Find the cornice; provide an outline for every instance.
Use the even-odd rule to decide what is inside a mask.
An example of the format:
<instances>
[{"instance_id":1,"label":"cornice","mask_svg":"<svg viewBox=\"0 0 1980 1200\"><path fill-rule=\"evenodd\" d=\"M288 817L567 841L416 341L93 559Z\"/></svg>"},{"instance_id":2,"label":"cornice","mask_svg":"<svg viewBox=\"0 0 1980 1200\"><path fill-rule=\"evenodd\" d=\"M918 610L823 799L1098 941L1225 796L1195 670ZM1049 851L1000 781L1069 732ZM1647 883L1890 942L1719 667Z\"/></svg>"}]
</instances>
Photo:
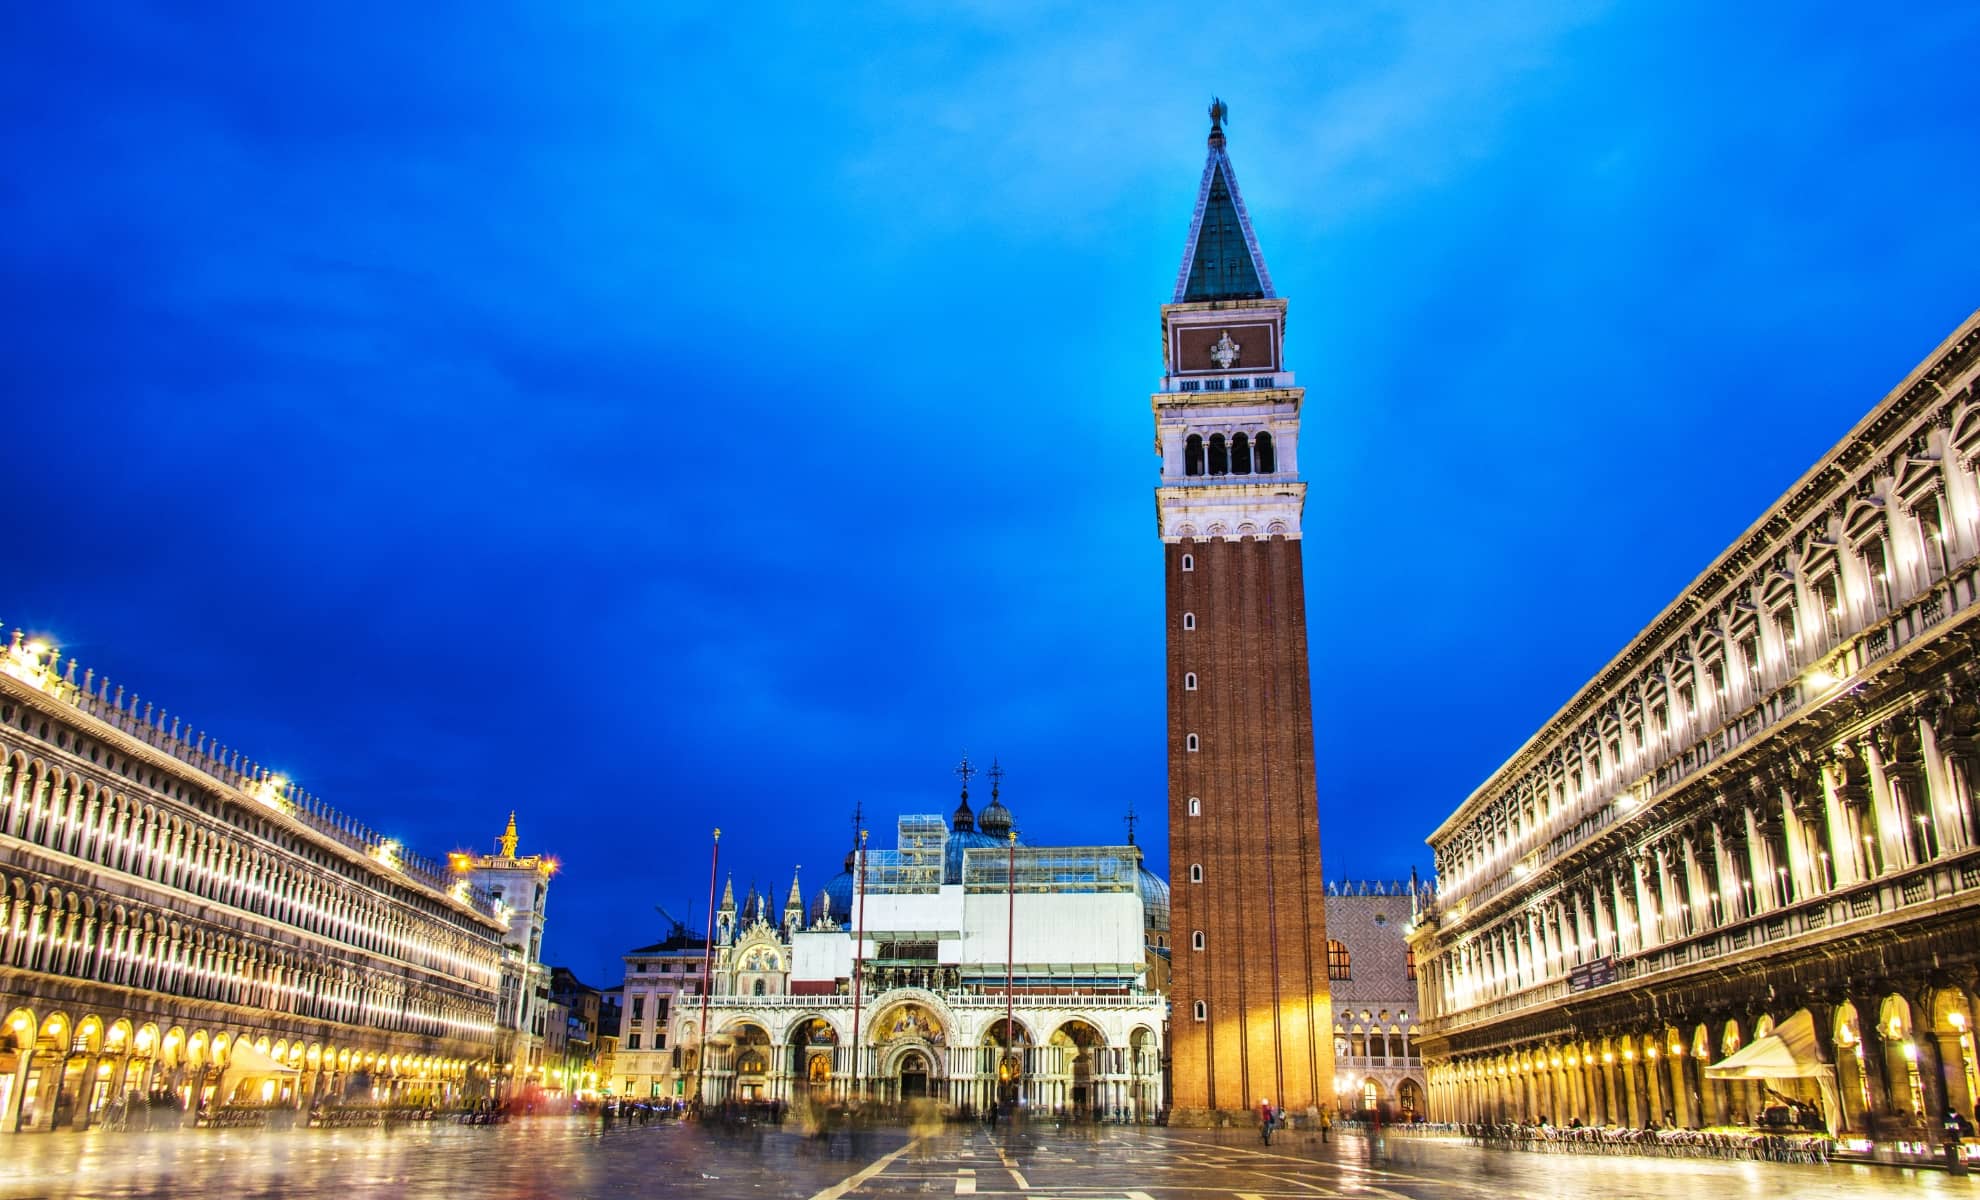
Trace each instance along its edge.
<instances>
[{"instance_id":1,"label":"cornice","mask_svg":"<svg viewBox=\"0 0 1980 1200\"><path fill-rule=\"evenodd\" d=\"M78 726L127 757L166 772L363 869L375 881L370 888L379 898L402 905L406 902L391 896L390 886L405 887L495 931L507 931L506 923L410 876L390 870L368 856L323 833L285 811L260 802L236 786L151 745L125 731L5 673L0 673L0 694L58 721ZM20 734L34 740L39 756L61 760L67 774L93 773L120 780L117 773L32 735ZM160 791L123 780L119 786L143 790L148 803L176 811L188 817L206 817L196 807Z\"/></svg>"},{"instance_id":2,"label":"cornice","mask_svg":"<svg viewBox=\"0 0 1980 1200\"><path fill-rule=\"evenodd\" d=\"M1973 313L1752 524L1586 684L1459 805L1425 840L1434 846L1498 797L1502 790L1540 760L1559 738L1591 713L1612 689L1626 682L1665 641L1705 611L1707 604L1760 560L1772 546L1812 514L1834 501L1846 480L1891 451L1892 440L1966 385L1956 378L1980 363L1980 310Z\"/></svg>"},{"instance_id":3,"label":"cornice","mask_svg":"<svg viewBox=\"0 0 1980 1200\"><path fill-rule=\"evenodd\" d=\"M1217 391L1159 391L1151 393L1151 410L1158 421L1180 419L1190 410L1211 410L1258 407L1289 406L1296 417L1302 405L1305 387L1295 386L1280 388L1264 388Z\"/></svg>"}]
</instances>

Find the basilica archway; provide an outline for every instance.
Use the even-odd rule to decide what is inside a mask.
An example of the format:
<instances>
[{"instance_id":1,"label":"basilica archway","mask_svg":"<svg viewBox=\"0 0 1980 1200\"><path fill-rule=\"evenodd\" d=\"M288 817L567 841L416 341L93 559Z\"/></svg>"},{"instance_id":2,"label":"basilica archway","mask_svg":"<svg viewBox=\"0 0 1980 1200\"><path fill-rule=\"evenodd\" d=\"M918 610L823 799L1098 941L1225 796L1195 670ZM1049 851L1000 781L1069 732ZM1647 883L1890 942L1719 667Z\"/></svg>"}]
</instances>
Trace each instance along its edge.
<instances>
[{"instance_id":1,"label":"basilica archway","mask_svg":"<svg viewBox=\"0 0 1980 1200\"><path fill-rule=\"evenodd\" d=\"M835 1058L839 1040L837 1032L827 1019L813 1016L802 1019L790 1029L787 1044L789 1056L788 1070L792 1079L800 1081L803 1087L816 1092L829 1090L835 1072Z\"/></svg>"},{"instance_id":2,"label":"basilica archway","mask_svg":"<svg viewBox=\"0 0 1980 1200\"><path fill-rule=\"evenodd\" d=\"M946 1011L917 997L889 1004L876 1012L870 1036L877 1050L879 1078L886 1080L894 1098L903 1099L942 1095L945 1056L948 1036Z\"/></svg>"},{"instance_id":3,"label":"basilica archway","mask_svg":"<svg viewBox=\"0 0 1980 1200\"><path fill-rule=\"evenodd\" d=\"M897 1070L898 1096L903 1101L923 1099L930 1095L930 1085L933 1074L931 1061L926 1053L918 1048L906 1052L901 1056Z\"/></svg>"},{"instance_id":4,"label":"basilica archway","mask_svg":"<svg viewBox=\"0 0 1980 1200\"><path fill-rule=\"evenodd\" d=\"M1090 1022L1075 1019L1066 1022L1053 1032L1049 1044L1060 1052L1058 1066L1064 1090L1056 1101L1076 1114L1089 1115L1100 1102L1095 1077L1100 1071L1100 1053L1106 1045L1106 1038Z\"/></svg>"},{"instance_id":5,"label":"basilica archway","mask_svg":"<svg viewBox=\"0 0 1980 1200\"><path fill-rule=\"evenodd\" d=\"M994 1104L1007 1110L1017 1104L1030 1057L1031 1034L1021 1021L1013 1021L1008 1028L1004 1019L999 1017L985 1029L979 1048L979 1075L992 1083L992 1092L980 1099L985 1106Z\"/></svg>"},{"instance_id":6,"label":"basilica archway","mask_svg":"<svg viewBox=\"0 0 1980 1200\"><path fill-rule=\"evenodd\" d=\"M749 1021L742 1021L731 1025L723 1031L722 1039L710 1039L716 1044L712 1048L720 1052L720 1040L727 1040L726 1055L712 1061L719 1062L725 1057L728 1077L727 1098L744 1101L770 1099L768 1088L772 1055L772 1047L768 1032L762 1025Z\"/></svg>"}]
</instances>

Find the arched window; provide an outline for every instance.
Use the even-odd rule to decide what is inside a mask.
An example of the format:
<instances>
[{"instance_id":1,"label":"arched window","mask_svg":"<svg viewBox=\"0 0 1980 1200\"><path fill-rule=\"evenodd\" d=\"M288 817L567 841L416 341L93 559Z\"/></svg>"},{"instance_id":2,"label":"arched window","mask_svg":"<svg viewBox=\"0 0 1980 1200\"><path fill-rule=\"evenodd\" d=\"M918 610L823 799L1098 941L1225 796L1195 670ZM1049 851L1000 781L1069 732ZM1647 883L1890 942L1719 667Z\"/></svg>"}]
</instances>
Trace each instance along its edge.
<instances>
[{"instance_id":1,"label":"arched window","mask_svg":"<svg viewBox=\"0 0 1980 1200\"><path fill-rule=\"evenodd\" d=\"M1329 980L1346 981L1351 980L1351 964L1349 950L1343 942L1329 938L1327 945Z\"/></svg>"},{"instance_id":2,"label":"arched window","mask_svg":"<svg viewBox=\"0 0 1980 1200\"><path fill-rule=\"evenodd\" d=\"M1233 474L1250 474L1252 469L1252 456L1251 447L1245 434L1239 433L1233 437L1231 448L1231 469Z\"/></svg>"},{"instance_id":3,"label":"arched window","mask_svg":"<svg viewBox=\"0 0 1980 1200\"><path fill-rule=\"evenodd\" d=\"M1191 883L1201 883L1203 878L1203 871L1200 864L1191 864L1189 870L1189 879Z\"/></svg>"},{"instance_id":4,"label":"arched window","mask_svg":"<svg viewBox=\"0 0 1980 1200\"><path fill-rule=\"evenodd\" d=\"M765 980L758 979L753 982L752 994L756 996L763 996L766 992Z\"/></svg>"},{"instance_id":5,"label":"arched window","mask_svg":"<svg viewBox=\"0 0 1980 1200\"><path fill-rule=\"evenodd\" d=\"M1191 938L1192 951L1201 951L1205 949L1205 936L1202 930L1192 931Z\"/></svg>"},{"instance_id":6,"label":"arched window","mask_svg":"<svg viewBox=\"0 0 1980 1200\"><path fill-rule=\"evenodd\" d=\"M1184 686L1186 691L1193 691L1197 690L1197 677L1195 673L1191 672L1185 674Z\"/></svg>"},{"instance_id":7,"label":"arched window","mask_svg":"<svg viewBox=\"0 0 1980 1200\"><path fill-rule=\"evenodd\" d=\"M1195 797L1189 797L1187 807L1188 815L1192 817L1200 816L1201 812L1201 802L1199 798Z\"/></svg>"},{"instance_id":8,"label":"arched window","mask_svg":"<svg viewBox=\"0 0 1980 1200\"><path fill-rule=\"evenodd\" d=\"M1193 1019L1198 1022L1202 1022L1207 1020L1207 1002L1200 1000L1196 1000L1193 1005Z\"/></svg>"},{"instance_id":9,"label":"arched window","mask_svg":"<svg viewBox=\"0 0 1980 1200\"><path fill-rule=\"evenodd\" d=\"M1201 435L1191 434L1186 439L1184 453L1185 476L1199 476L1204 473L1203 442Z\"/></svg>"},{"instance_id":10,"label":"arched window","mask_svg":"<svg viewBox=\"0 0 1980 1200\"><path fill-rule=\"evenodd\" d=\"M1186 573L1193 572L1194 568L1193 555L1187 553L1182 556L1181 563L1181 570Z\"/></svg>"},{"instance_id":11,"label":"arched window","mask_svg":"<svg viewBox=\"0 0 1980 1200\"><path fill-rule=\"evenodd\" d=\"M1210 437L1209 452L1209 474L1213 476L1229 474L1229 457L1225 439L1222 434L1215 434Z\"/></svg>"},{"instance_id":12,"label":"arched window","mask_svg":"<svg viewBox=\"0 0 1980 1200\"><path fill-rule=\"evenodd\" d=\"M1191 733L1186 736L1186 750L1189 752L1197 752L1199 749L1199 742L1198 735Z\"/></svg>"},{"instance_id":13,"label":"arched window","mask_svg":"<svg viewBox=\"0 0 1980 1200\"><path fill-rule=\"evenodd\" d=\"M1406 946L1406 976L1408 980L1413 981L1417 979L1417 971L1413 948Z\"/></svg>"},{"instance_id":14,"label":"arched window","mask_svg":"<svg viewBox=\"0 0 1980 1200\"><path fill-rule=\"evenodd\" d=\"M1196 626L1196 622L1193 612L1185 612L1183 615L1183 626L1184 630L1189 631L1194 630Z\"/></svg>"},{"instance_id":15,"label":"arched window","mask_svg":"<svg viewBox=\"0 0 1980 1200\"><path fill-rule=\"evenodd\" d=\"M1262 474L1272 474L1276 471L1273 440L1269 432L1259 432L1254 440L1254 453L1256 472Z\"/></svg>"}]
</instances>

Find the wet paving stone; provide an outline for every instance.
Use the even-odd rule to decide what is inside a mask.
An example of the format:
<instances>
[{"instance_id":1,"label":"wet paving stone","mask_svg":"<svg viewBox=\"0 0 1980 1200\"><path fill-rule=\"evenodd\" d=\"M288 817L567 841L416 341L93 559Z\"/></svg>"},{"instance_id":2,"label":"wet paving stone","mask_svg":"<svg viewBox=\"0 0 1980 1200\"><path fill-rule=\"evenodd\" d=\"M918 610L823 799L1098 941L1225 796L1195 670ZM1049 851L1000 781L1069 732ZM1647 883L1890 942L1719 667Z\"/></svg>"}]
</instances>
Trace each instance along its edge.
<instances>
[{"instance_id":1,"label":"wet paving stone","mask_svg":"<svg viewBox=\"0 0 1980 1200\"><path fill-rule=\"evenodd\" d=\"M1568 1196L1626 1200L1695 1196L1718 1200L1842 1200L1894 1196L1980 1198L1980 1180L1885 1168L1543 1154L1483 1149L1444 1139L1280 1134L1268 1148L1246 1130L1002 1127L877 1128L816 1138L790 1127L734 1130L673 1123L600 1132L594 1121L541 1118L488 1129L438 1124L384 1131L195 1131L29 1135L0 1139L0 1198L274 1197L314 1200L651 1196L799 1200L968 1196L1015 1200L1318 1200L1329 1197L1486 1200Z\"/></svg>"}]
</instances>

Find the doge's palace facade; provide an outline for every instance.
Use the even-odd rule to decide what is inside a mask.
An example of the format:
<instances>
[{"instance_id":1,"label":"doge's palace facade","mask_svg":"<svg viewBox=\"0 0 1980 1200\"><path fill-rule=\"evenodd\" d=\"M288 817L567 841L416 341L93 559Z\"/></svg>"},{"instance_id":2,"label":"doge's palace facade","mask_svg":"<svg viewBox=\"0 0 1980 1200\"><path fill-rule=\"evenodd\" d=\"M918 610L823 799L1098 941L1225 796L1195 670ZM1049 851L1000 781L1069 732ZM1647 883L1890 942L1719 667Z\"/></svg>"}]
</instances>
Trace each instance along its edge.
<instances>
[{"instance_id":1,"label":"doge's palace facade","mask_svg":"<svg viewBox=\"0 0 1980 1200\"><path fill-rule=\"evenodd\" d=\"M56 651L18 635L0 650L0 1131L88 1127L139 1103L149 1109L168 1097L187 1120L204 1108L300 1109L319 1103L451 1102L500 1091L508 1078L497 1056L510 926L508 909L460 872L423 860L325 806L298 788L92 676L59 669Z\"/></svg>"},{"instance_id":2,"label":"doge's palace facade","mask_svg":"<svg viewBox=\"0 0 1980 1200\"><path fill-rule=\"evenodd\" d=\"M1804 1079L1767 1084L1819 1107L1833 1130L1914 1146L1949 1107L1971 1116L1980 1085L1972 1040L1980 946L1980 842L1974 793L1980 772L1980 442L1980 313L1957 329L1432 834L1441 887L1414 927L1431 1116L1439 1120L1723 1124L1751 1118L1767 1101L1758 1083L1715 1079L1711 1066L1805 1013L1816 1034Z\"/></svg>"}]
</instances>

